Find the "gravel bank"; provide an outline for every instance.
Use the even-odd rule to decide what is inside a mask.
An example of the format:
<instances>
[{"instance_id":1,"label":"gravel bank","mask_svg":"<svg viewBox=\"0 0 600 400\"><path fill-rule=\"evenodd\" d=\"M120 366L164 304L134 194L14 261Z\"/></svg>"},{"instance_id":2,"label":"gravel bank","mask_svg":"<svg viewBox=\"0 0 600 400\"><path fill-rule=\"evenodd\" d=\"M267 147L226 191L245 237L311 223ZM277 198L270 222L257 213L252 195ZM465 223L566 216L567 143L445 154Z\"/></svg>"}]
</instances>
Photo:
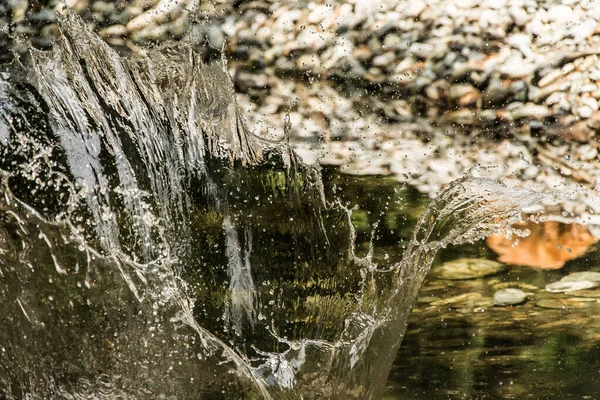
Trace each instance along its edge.
<instances>
[{"instance_id":1,"label":"gravel bank","mask_svg":"<svg viewBox=\"0 0 600 400\"><path fill-rule=\"evenodd\" d=\"M315 148L322 151L321 163L341 165L346 172L365 174L392 174L434 196L442 186L466 172L472 165L493 166L482 173L510 184L548 192L547 207L565 218L600 212L598 145L594 137L600 126L600 65L597 54L600 49L600 1L514 0L416 0L404 3L390 0L316 1L221 1L200 3L187 0L139 0L110 2L87 0L68 0L68 5L79 13L109 44L132 51L143 51L145 43L189 36L206 45L207 57L216 56L224 48L242 105L249 111L248 119L257 134L283 138L285 116L290 122L289 132L298 151L308 160L315 158ZM31 36L35 46L44 48L57 33L53 23L55 2L14 2L9 14L17 32Z\"/></svg>"}]
</instances>

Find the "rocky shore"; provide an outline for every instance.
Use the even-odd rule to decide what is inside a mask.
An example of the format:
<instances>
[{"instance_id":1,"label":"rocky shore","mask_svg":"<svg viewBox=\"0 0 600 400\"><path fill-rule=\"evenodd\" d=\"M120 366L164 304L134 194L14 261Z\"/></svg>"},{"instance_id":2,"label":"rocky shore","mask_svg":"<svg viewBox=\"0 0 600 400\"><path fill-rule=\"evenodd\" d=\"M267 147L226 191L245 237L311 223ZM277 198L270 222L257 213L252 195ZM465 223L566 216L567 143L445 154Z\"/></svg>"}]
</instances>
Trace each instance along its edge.
<instances>
[{"instance_id":1,"label":"rocky shore","mask_svg":"<svg viewBox=\"0 0 600 400\"><path fill-rule=\"evenodd\" d=\"M258 135L281 139L285 126L297 151L309 162L319 156L321 163L340 165L345 172L361 174L391 174L433 196L449 181L459 177L475 164L488 167L481 173L513 185L549 193L544 205L558 218L569 219L583 216L597 224L595 214L600 212L598 145L595 137L600 127L600 24L600 1L547 0L418 0L402 2L388 0L318 1L251 1L133 0L129 1L67 0L67 5L78 13L110 44L128 51L142 52L147 43L188 36L205 45L207 57L218 56L223 48L239 94L238 100L248 112L249 124ZM51 0L44 2L14 1L4 5L4 21L13 21L12 31L31 37L35 46L45 48L56 33L53 11L59 4Z\"/></svg>"}]
</instances>

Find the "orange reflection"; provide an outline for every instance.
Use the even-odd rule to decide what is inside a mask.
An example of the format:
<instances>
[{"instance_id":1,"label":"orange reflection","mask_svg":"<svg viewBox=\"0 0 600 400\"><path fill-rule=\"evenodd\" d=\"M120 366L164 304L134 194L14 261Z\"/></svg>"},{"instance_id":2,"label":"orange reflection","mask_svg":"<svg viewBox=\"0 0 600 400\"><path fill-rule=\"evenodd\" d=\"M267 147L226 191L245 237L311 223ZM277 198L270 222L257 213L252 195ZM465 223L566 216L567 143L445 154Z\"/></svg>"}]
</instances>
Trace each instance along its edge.
<instances>
[{"instance_id":1,"label":"orange reflection","mask_svg":"<svg viewBox=\"0 0 600 400\"><path fill-rule=\"evenodd\" d=\"M517 238L514 234L510 240L500 234L492 234L487 239L487 245L500 256L499 261L514 265L523 265L541 269L559 269L568 261L583 255L590 246L598 241L589 231L586 226L578 224L565 224L553 221L546 221L539 223L529 221L525 223L518 223L512 226L518 229L528 229L532 232L527 238L519 238L518 245L512 246Z\"/></svg>"}]
</instances>

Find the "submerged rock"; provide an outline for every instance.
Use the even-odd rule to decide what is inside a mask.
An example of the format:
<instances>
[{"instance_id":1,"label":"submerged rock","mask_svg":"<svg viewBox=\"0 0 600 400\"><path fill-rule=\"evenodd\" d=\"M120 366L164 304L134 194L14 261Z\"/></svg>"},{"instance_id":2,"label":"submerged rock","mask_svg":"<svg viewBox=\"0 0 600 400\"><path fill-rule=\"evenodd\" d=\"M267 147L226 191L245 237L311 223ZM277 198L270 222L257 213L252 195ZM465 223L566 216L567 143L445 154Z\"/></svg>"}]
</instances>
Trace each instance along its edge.
<instances>
[{"instance_id":1,"label":"submerged rock","mask_svg":"<svg viewBox=\"0 0 600 400\"><path fill-rule=\"evenodd\" d=\"M560 282L574 282L583 281L600 282L600 272L586 271L578 272L572 273L562 278Z\"/></svg>"},{"instance_id":2,"label":"submerged rock","mask_svg":"<svg viewBox=\"0 0 600 400\"><path fill-rule=\"evenodd\" d=\"M561 281L553 283L546 285L545 290L552 293L560 293L588 289L600 286L600 282L596 282L585 280L581 280L577 281Z\"/></svg>"},{"instance_id":3,"label":"submerged rock","mask_svg":"<svg viewBox=\"0 0 600 400\"><path fill-rule=\"evenodd\" d=\"M552 309L577 309L586 308L590 306L590 302L583 302L572 299L542 299L544 300L537 301L536 305L541 308Z\"/></svg>"},{"instance_id":4,"label":"submerged rock","mask_svg":"<svg viewBox=\"0 0 600 400\"><path fill-rule=\"evenodd\" d=\"M462 258L445 263L440 267L434 271L434 275L442 279L454 280L473 279L493 275L506 270L506 266L503 264L495 261L484 259L474 259Z\"/></svg>"},{"instance_id":5,"label":"submerged rock","mask_svg":"<svg viewBox=\"0 0 600 400\"><path fill-rule=\"evenodd\" d=\"M494 305L499 306L505 306L522 304L526 301L527 297L531 293L527 293L519 289L511 288L501 289L494 293L493 300Z\"/></svg>"}]
</instances>

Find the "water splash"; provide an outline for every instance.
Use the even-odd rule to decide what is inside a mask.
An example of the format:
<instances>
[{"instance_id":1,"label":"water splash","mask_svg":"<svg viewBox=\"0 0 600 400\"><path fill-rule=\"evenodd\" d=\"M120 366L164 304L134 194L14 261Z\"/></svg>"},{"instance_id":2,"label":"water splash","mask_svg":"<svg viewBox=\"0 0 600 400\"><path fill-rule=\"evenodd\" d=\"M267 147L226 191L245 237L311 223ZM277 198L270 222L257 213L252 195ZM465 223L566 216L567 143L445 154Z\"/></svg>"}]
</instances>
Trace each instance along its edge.
<instances>
[{"instance_id":1,"label":"water splash","mask_svg":"<svg viewBox=\"0 0 600 400\"><path fill-rule=\"evenodd\" d=\"M251 269L250 256L252 249L252 234L250 229L244 229L245 248L243 254L236 229L232 224L230 216L226 215L223 222L226 238L226 253L228 261L227 272L230 281L229 286L231 304L226 311L227 319L231 320L232 326L237 335L242 335L242 323L243 317L253 325L255 324L255 311L254 307L255 289Z\"/></svg>"},{"instance_id":2,"label":"water splash","mask_svg":"<svg viewBox=\"0 0 600 400\"><path fill-rule=\"evenodd\" d=\"M231 83L222 64L206 64L185 42L152 49L146 57L122 58L71 16L59 21L63 35L49 52L31 51L31 67L12 63L0 73L0 169L2 173L0 212L0 316L11 323L0 332L0 391L8 398L95 398L175 396L194 399L200 394L234 398L248 390L262 398L375 398L380 394L422 282L438 250L449 244L475 240L520 219L521 209L539 199L532 193L510 189L488 180L469 176L453 183L426 209L400 262L390 268L379 268L369 254L364 260L355 256L351 214L337 203L327 201L318 169L300 164L286 144L263 141L249 134L237 109Z\"/></svg>"}]
</instances>

